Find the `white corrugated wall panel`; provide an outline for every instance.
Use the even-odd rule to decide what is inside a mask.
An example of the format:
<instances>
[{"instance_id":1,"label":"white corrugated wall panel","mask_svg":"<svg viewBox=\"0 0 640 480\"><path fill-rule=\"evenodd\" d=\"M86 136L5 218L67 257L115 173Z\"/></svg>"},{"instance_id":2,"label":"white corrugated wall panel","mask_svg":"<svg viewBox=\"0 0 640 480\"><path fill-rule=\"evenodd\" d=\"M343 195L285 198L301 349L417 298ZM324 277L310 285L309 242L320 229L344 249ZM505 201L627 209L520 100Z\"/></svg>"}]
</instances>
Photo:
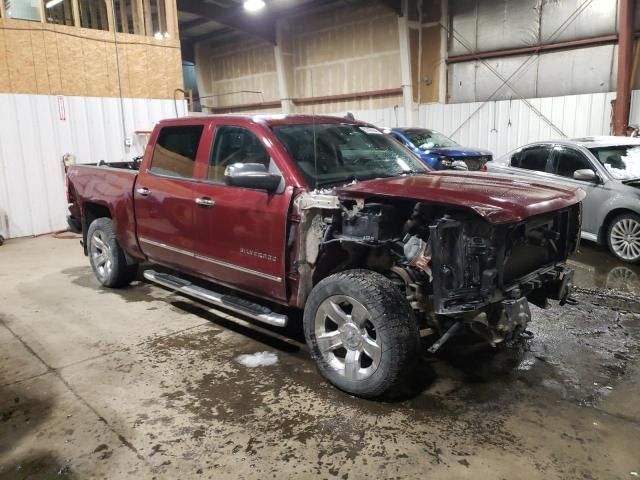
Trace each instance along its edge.
<instances>
[{"instance_id":1,"label":"white corrugated wall panel","mask_svg":"<svg viewBox=\"0 0 640 480\"><path fill-rule=\"evenodd\" d=\"M614 92L540 98L524 100L505 100L482 103L478 102L450 104L426 104L419 107L419 126L437 130L451 137L461 144L489 149L498 157L526 143L564 137L576 137L592 135L610 135L611 101L616 97ZM632 106L632 118L640 117L640 95L635 91Z\"/></svg>"},{"instance_id":2,"label":"white corrugated wall panel","mask_svg":"<svg viewBox=\"0 0 640 480\"><path fill-rule=\"evenodd\" d=\"M134 131L139 130L150 130L157 121L175 116L176 106L172 100L133 99L106 98L90 97L63 97L66 119L60 120L58 97L41 95L0 94L0 234L8 238L40 234L66 228L66 201L62 163L62 156L67 153L74 154L78 163L92 163L101 160L110 162L126 160L142 153L141 145L135 142ZM126 136L134 138L133 148L125 149L121 114L123 104ZM177 108L180 116L186 115L185 102L178 102Z\"/></svg>"},{"instance_id":3,"label":"white corrugated wall panel","mask_svg":"<svg viewBox=\"0 0 640 480\"><path fill-rule=\"evenodd\" d=\"M479 102L447 104L436 103L420 105L414 116L416 126L437 130L451 137L462 145L487 149L492 151L497 158L518 147L531 142L566 137L571 138L594 135L609 135L611 127L611 101L616 97L614 92L541 98L502 100L483 103ZM384 127L402 126L404 117L403 109L388 108L380 110L370 110L353 112L356 118ZM640 124L640 91L633 91L631 108L631 122Z\"/></svg>"}]
</instances>

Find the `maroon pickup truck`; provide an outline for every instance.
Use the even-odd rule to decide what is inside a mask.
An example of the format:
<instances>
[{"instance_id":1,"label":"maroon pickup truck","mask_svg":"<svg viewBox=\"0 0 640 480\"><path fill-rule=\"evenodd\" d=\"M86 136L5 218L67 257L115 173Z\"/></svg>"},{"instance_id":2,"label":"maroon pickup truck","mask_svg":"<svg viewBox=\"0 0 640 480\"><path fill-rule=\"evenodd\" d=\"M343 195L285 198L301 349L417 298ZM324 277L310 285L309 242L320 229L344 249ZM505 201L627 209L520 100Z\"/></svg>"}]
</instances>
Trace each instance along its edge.
<instances>
[{"instance_id":1,"label":"maroon pickup truck","mask_svg":"<svg viewBox=\"0 0 640 480\"><path fill-rule=\"evenodd\" d=\"M432 339L429 351L434 352L455 333L474 332L492 345L520 336L530 319L529 302L544 307L550 299L566 301L574 274L564 263L579 244L582 192L576 189L478 173L430 171L409 151L371 125L339 118L320 116L212 116L161 121L154 129L141 162L101 166L75 166L67 170L71 220L83 232L83 245L97 279L106 287L124 287L136 278L139 262L147 261L164 267L144 270L144 278L181 293L271 325L285 326L291 308L303 309L304 332L313 357L324 377L341 389L362 397L378 397L398 387L415 365L423 336Z\"/></svg>"}]
</instances>

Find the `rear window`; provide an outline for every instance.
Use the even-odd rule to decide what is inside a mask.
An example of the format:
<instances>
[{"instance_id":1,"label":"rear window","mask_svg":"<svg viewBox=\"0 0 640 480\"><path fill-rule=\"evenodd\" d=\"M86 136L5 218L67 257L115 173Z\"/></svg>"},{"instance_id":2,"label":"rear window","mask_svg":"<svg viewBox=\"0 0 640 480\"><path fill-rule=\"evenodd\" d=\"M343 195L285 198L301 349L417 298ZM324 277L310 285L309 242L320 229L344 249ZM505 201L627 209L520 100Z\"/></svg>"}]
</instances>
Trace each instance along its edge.
<instances>
[{"instance_id":1,"label":"rear window","mask_svg":"<svg viewBox=\"0 0 640 480\"><path fill-rule=\"evenodd\" d=\"M187 126L174 126L162 128L159 134L153 154L150 171L155 174L183 178L192 178L194 174L194 166L199 143L204 129L204 125L191 125Z\"/></svg>"}]
</instances>

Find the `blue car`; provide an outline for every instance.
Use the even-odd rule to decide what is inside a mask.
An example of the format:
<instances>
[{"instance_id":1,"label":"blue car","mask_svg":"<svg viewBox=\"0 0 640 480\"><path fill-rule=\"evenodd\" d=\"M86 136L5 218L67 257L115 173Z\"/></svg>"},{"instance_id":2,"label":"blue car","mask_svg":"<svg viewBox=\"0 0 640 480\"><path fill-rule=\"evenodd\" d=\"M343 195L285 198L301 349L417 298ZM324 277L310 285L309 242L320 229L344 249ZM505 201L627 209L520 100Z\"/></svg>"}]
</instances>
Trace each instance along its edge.
<instances>
[{"instance_id":1,"label":"blue car","mask_svg":"<svg viewBox=\"0 0 640 480\"><path fill-rule=\"evenodd\" d=\"M412 151L431 167L436 170L455 170L486 171L486 163L492 159L492 153L484 150L463 147L439 132L430 129L414 128L394 128L387 132Z\"/></svg>"}]
</instances>

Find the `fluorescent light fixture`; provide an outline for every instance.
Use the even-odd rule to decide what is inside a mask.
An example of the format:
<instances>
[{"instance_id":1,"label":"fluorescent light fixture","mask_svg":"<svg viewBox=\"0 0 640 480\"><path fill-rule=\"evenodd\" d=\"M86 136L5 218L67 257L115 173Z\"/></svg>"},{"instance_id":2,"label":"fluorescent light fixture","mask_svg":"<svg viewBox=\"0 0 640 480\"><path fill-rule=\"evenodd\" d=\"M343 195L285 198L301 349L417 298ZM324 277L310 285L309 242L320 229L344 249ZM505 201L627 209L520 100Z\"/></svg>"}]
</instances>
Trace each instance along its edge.
<instances>
[{"instance_id":1,"label":"fluorescent light fixture","mask_svg":"<svg viewBox=\"0 0 640 480\"><path fill-rule=\"evenodd\" d=\"M45 8L48 9L50 9L59 4L62 3L63 0L50 0L45 4Z\"/></svg>"},{"instance_id":2,"label":"fluorescent light fixture","mask_svg":"<svg viewBox=\"0 0 640 480\"><path fill-rule=\"evenodd\" d=\"M243 5L245 10L249 12L257 12L261 10L265 7L265 3L264 0L245 0Z\"/></svg>"}]
</instances>

